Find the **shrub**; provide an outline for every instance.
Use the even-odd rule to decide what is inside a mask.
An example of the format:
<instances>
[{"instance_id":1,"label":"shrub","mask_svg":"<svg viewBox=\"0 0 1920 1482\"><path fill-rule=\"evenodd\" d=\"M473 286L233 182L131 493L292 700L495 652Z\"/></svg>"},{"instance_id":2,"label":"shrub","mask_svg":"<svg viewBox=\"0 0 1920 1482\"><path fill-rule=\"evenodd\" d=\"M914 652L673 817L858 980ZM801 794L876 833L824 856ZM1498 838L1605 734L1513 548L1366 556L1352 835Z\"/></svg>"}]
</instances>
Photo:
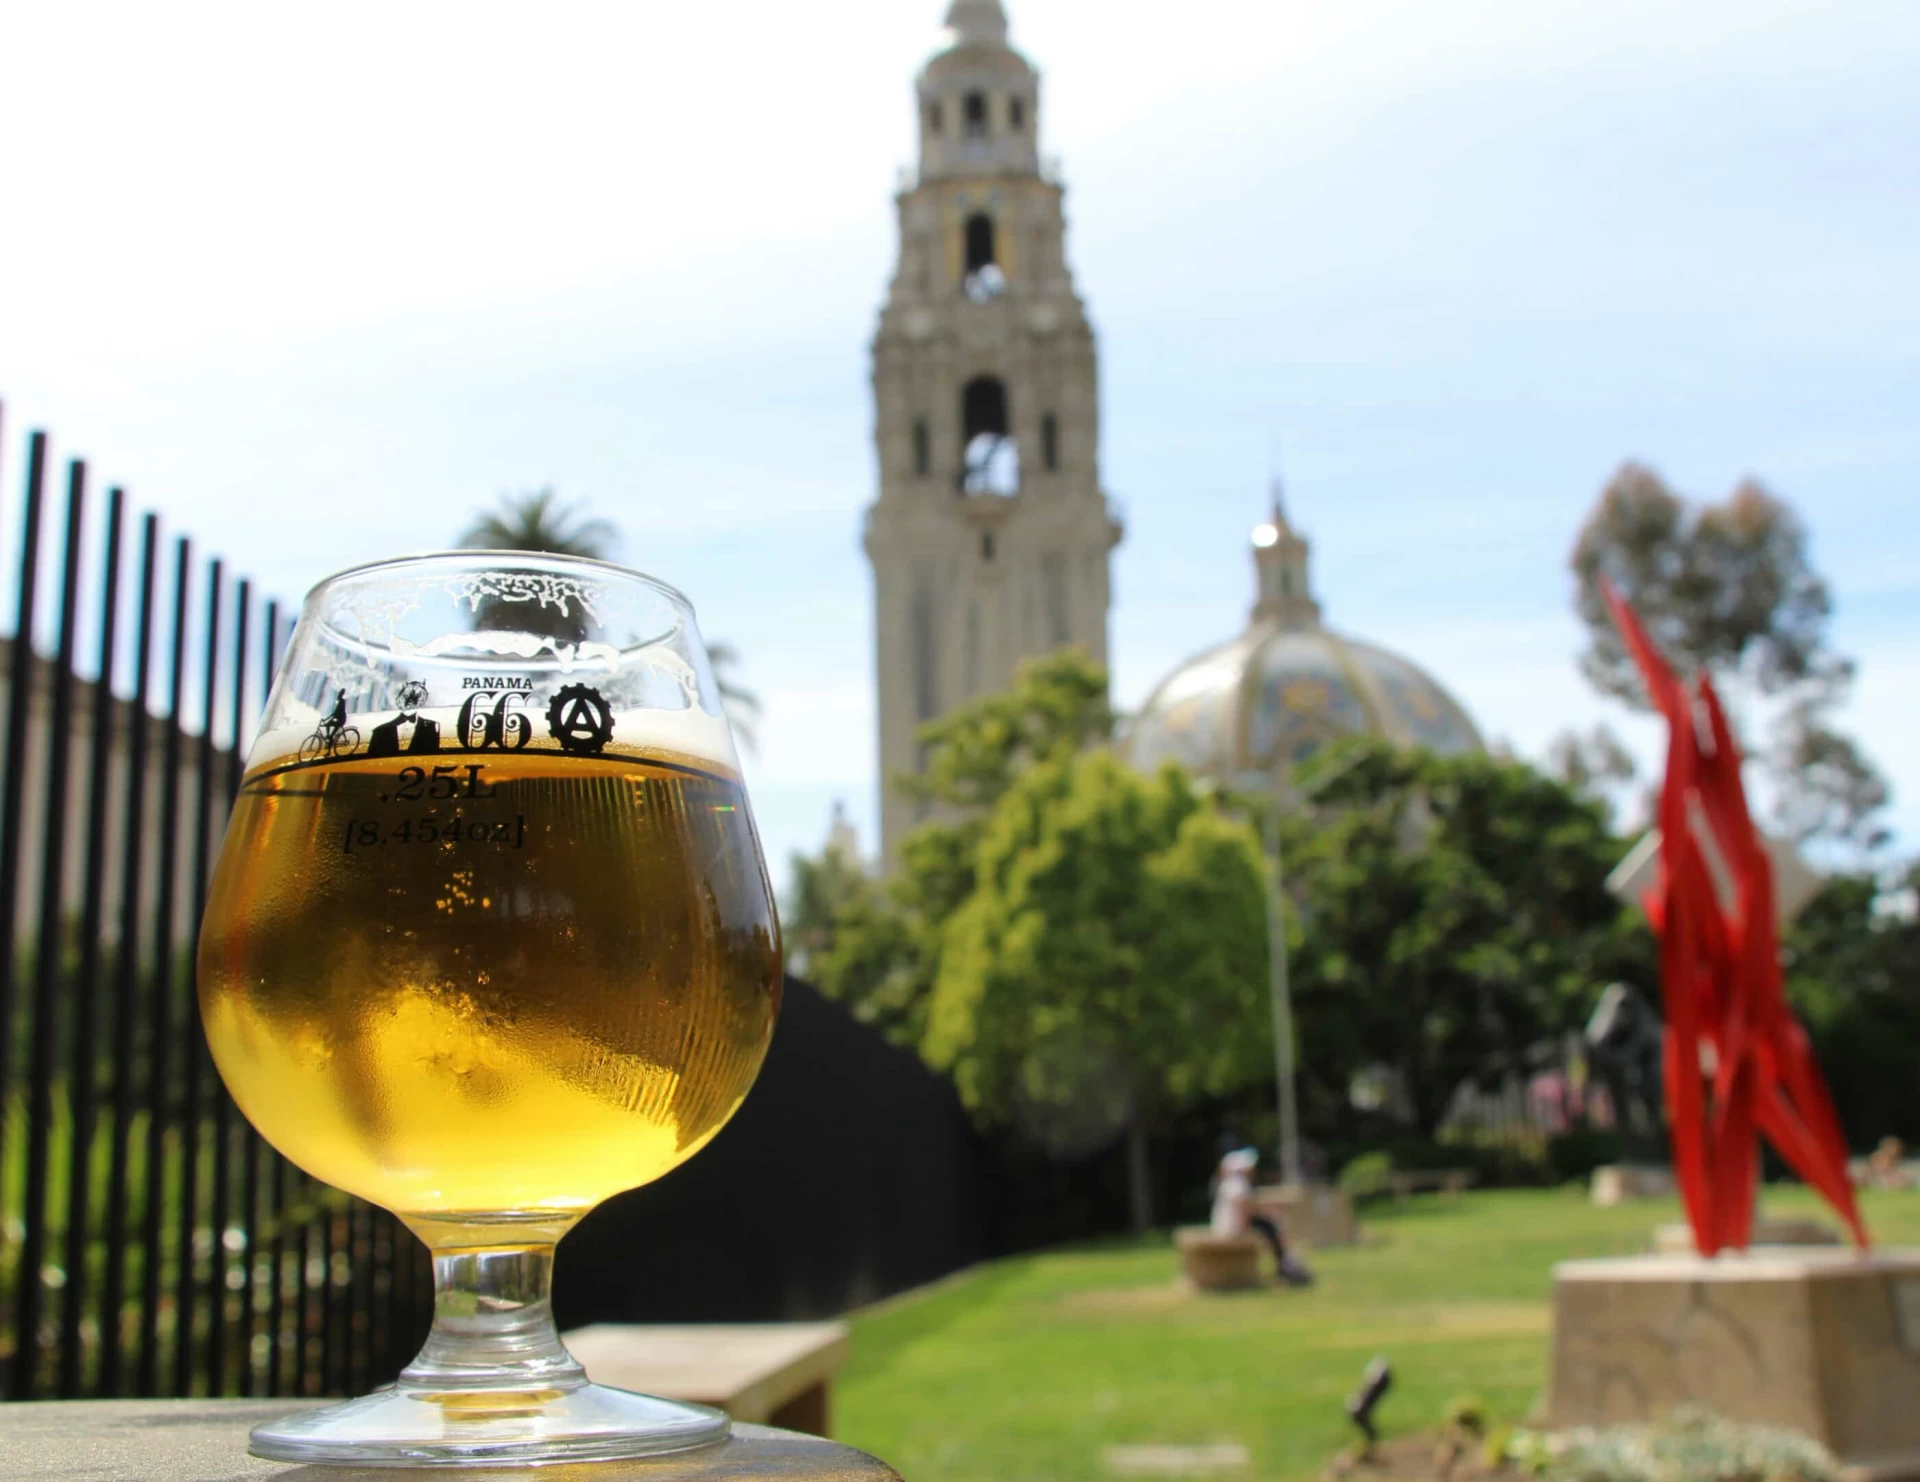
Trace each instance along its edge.
<instances>
[{"instance_id":1,"label":"shrub","mask_svg":"<svg viewBox=\"0 0 1920 1482\"><path fill-rule=\"evenodd\" d=\"M1574 1128L1550 1138L1546 1148L1546 1158L1552 1182L1559 1183L1588 1179L1596 1167L1623 1161L1621 1137L1614 1129Z\"/></svg>"},{"instance_id":2,"label":"shrub","mask_svg":"<svg viewBox=\"0 0 1920 1482\"><path fill-rule=\"evenodd\" d=\"M1524 1471L1550 1482L1757 1482L1840 1482L1841 1469L1831 1454L1808 1436L1786 1428L1734 1423L1700 1410L1682 1409L1656 1423L1548 1433L1525 1431L1514 1433L1505 1450L1505 1459Z\"/></svg>"},{"instance_id":3,"label":"shrub","mask_svg":"<svg viewBox=\"0 0 1920 1482\"><path fill-rule=\"evenodd\" d=\"M1389 1181L1394 1169L1392 1157L1386 1151L1374 1151L1359 1155L1344 1166L1338 1176L1338 1186L1356 1202L1384 1194L1389 1189Z\"/></svg>"},{"instance_id":4,"label":"shrub","mask_svg":"<svg viewBox=\"0 0 1920 1482\"><path fill-rule=\"evenodd\" d=\"M1456 1396L1448 1402L1443 1422L1449 1429L1468 1437L1481 1437L1486 1433L1487 1425L1486 1407L1478 1395L1467 1393Z\"/></svg>"}]
</instances>

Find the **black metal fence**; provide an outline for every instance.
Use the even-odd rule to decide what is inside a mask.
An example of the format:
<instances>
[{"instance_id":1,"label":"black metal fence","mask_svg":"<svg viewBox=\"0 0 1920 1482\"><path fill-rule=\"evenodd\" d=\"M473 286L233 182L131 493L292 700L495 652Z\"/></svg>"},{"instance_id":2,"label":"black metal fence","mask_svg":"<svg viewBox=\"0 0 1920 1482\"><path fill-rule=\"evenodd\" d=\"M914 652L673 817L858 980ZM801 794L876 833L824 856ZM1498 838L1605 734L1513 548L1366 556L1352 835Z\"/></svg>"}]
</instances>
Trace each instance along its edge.
<instances>
[{"instance_id":1,"label":"black metal fence","mask_svg":"<svg viewBox=\"0 0 1920 1482\"><path fill-rule=\"evenodd\" d=\"M52 466L45 434L27 439L13 626L4 646L4 733L0 777L0 1392L6 1398L208 1394L313 1395L357 1392L390 1378L420 1345L431 1309L430 1276L423 1248L389 1214L312 1181L266 1146L233 1105L211 1064L197 1009L193 968L198 919L250 732L292 617L177 535L164 543L156 514L131 515L121 488L107 489L96 550L89 560L87 465L67 463L55 566L42 559ZM36 651L36 615L50 614L50 652Z\"/></svg>"}]
</instances>

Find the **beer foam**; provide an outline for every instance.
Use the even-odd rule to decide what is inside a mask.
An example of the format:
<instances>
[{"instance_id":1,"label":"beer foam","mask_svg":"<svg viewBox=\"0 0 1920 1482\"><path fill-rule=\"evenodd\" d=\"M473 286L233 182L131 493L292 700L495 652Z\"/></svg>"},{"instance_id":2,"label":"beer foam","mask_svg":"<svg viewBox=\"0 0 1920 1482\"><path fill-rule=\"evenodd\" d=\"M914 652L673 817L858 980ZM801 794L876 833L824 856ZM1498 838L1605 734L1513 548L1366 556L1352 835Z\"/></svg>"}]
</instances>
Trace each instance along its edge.
<instances>
[{"instance_id":1,"label":"beer foam","mask_svg":"<svg viewBox=\"0 0 1920 1482\"><path fill-rule=\"evenodd\" d=\"M608 755L672 753L715 766L737 777L741 768L725 719L692 705L680 711L642 706L614 712ZM298 760L303 746L318 735L323 712L299 701L287 701L275 706L277 724L259 733L248 750L247 769ZM347 712L345 725L360 734L351 750L341 750L331 759L344 761L365 758L372 730L399 718L401 711L389 710ZM411 714L438 724L447 754L484 755L461 744L457 734L461 705L423 705ZM543 705L523 712L533 728L524 751L516 749L512 754L560 750L550 734ZM433 753L405 753L398 759L416 761Z\"/></svg>"}]
</instances>

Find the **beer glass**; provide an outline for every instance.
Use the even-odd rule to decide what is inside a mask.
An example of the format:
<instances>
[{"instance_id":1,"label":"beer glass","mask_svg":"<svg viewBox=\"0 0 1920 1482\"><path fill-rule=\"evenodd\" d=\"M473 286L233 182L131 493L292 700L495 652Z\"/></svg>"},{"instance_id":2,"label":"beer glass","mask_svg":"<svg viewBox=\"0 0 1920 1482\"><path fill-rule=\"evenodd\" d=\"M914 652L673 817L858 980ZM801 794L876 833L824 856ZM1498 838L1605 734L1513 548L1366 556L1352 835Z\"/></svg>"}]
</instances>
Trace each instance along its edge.
<instances>
[{"instance_id":1,"label":"beer glass","mask_svg":"<svg viewBox=\"0 0 1920 1482\"><path fill-rule=\"evenodd\" d=\"M283 1461L370 1465L535 1463L631 1457L721 1440L729 1423L718 1411L591 1385L557 1338L549 1298L554 1245L601 1199L657 1178L698 1151L737 1109L758 1072L773 1028L781 986L780 941L767 875L715 685L689 603L668 585L611 564L525 553L459 552L391 561L338 574L310 593L276 677L220 854L199 943L200 1006L215 1061L242 1112L281 1153L315 1176L396 1213L431 1249L436 1291L432 1333L393 1387L255 1428L252 1452Z\"/></svg>"}]
</instances>

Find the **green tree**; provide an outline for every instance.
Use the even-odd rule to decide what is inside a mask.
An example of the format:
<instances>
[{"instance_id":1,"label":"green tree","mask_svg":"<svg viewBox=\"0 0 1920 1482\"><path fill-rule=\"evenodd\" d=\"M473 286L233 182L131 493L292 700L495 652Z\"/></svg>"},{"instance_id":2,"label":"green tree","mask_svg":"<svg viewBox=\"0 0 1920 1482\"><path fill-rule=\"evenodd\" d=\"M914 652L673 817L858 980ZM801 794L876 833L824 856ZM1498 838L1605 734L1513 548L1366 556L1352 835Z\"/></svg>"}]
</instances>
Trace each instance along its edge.
<instances>
[{"instance_id":1,"label":"green tree","mask_svg":"<svg viewBox=\"0 0 1920 1482\"><path fill-rule=\"evenodd\" d=\"M1607 726L1601 723L1584 734L1571 730L1561 733L1550 746L1547 771L1574 792L1603 803L1611 810L1613 793L1631 786L1637 778L1637 766L1633 757L1619 737Z\"/></svg>"},{"instance_id":2,"label":"green tree","mask_svg":"<svg viewBox=\"0 0 1920 1482\"><path fill-rule=\"evenodd\" d=\"M809 956L810 981L900 1048L917 1051L924 1036L932 967L937 960L940 923L930 922L902 901L897 883L864 879L840 902L824 945Z\"/></svg>"},{"instance_id":3,"label":"green tree","mask_svg":"<svg viewBox=\"0 0 1920 1482\"><path fill-rule=\"evenodd\" d=\"M917 1049L923 1028L924 991L913 921L889 886L867 874L860 861L833 839L817 856L791 855L788 892L782 908L782 928L793 970L842 1004L859 1020L906 1048Z\"/></svg>"},{"instance_id":4,"label":"green tree","mask_svg":"<svg viewBox=\"0 0 1920 1482\"><path fill-rule=\"evenodd\" d=\"M871 882L836 913L808 967L816 986L905 1047L919 1048L926 1030L926 1006L938 968L947 924L974 890L975 855L992 809L1025 770L1042 761L1071 755L1109 738L1113 727L1105 673L1077 651L1068 650L1023 664L1010 691L975 700L921 730L927 766L921 775L890 780L928 805L934 816L903 839L897 870L885 883Z\"/></svg>"},{"instance_id":5,"label":"green tree","mask_svg":"<svg viewBox=\"0 0 1920 1482\"><path fill-rule=\"evenodd\" d=\"M1091 1097L1118 1096L1125 1108L1133 1223L1139 1229L1151 1223L1148 1137L1169 1115L1199 1099L1237 1090L1270 1071L1263 871L1257 840L1246 822L1223 815L1176 767L1145 779L1107 752L1062 750L1028 766L1012 782L988 815L973 861L974 886L946 929L923 1045L927 1060L952 1075L964 1102L984 1117L1069 1115Z\"/></svg>"},{"instance_id":6,"label":"green tree","mask_svg":"<svg viewBox=\"0 0 1920 1482\"><path fill-rule=\"evenodd\" d=\"M1647 704L1640 680L1604 605L1599 578L1607 576L1635 608L1654 639L1678 668L1707 671L1728 702L1745 744L1773 782L1775 821L1795 839L1825 838L1874 848L1887 836L1875 817L1887 803L1887 786L1856 744L1831 726L1832 709L1843 700L1853 677L1853 663L1833 650L1827 637L1832 597L1810 562L1805 531L1790 507L1754 480L1743 482L1721 505L1688 506L1650 468L1628 462L1609 481L1579 534L1570 562L1578 582L1577 609L1588 631L1581 669L1602 692L1639 708Z\"/></svg>"},{"instance_id":7,"label":"green tree","mask_svg":"<svg viewBox=\"0 0 1920 1482\"><path fill-rule=\"evenodd\" d=\"M903 843L901 899L910 911L930 923L945 922L973 891L976 878L975 856L993 810L1029 769L1079 754L1111 738L1115 719L1107 700L1107 673L1074 648L1022 664L1010 690L973 701L920 730L927 765L921 775L896 778L895 784L932 807L936 817L915 830Z\"/></svg>"},{"instance_id":8,"label":"green tree","mask_svg":"<svg viewBox=\"0 0 1920 1482\"><path fill-rule=\"evenodd\" d=\"M1608 829L1603 805L1518 762L1483 756L1444 758L1366 740L1337 748L1311 763L1300 780L1315 806L1286 823L1286 880L1299 925L1292 969L1296 1011L1313 1047L1302 1064L1307 1099L1324 1114L1343 1105L1353 1074L1365 1065L1386 1064L1399 1072L1423 1132L1436 1133L1455 1088L1465 1079L1488 1085L1525 1068L1532 1047L1581 1023L1599 989L1613 979L1652 981L1651 941L1604 883L1624 848Z\"/></svg>"},{"instance_id":9,"label":"green tree","mask_svg":"<svg viewBox=\"0 0 1920 1482\"><path fill-rule=\"evenodd\" d=\"M731 642L716 639L707 645L709 664L730 729L748 751L757 753L759 738L758 726L762 713L762 705L757 693L736 678L742 665L739 651Z\"/></svg>"},{"instance_id":10,"label":"green tree","mask_svg":"<svg viewBox=\"0 0 1920 1482\"><path fill-rule=\"evenodd\" d=\"M1804 1019L1852 1146L1864 1152L1888 1134L1920 1146L1920 1099L1913 1094L1920 1060L1920 863L1909 863L1881 875L1857 874L1833 877L1796 920L1784 943L1789 996Z\"/></svg>"},{"instance_id":11,"label":"green tree","mask_svg":"<svg viewBox=\"0 0 1920 1482\"><path fill-rule=\"evenodd\" d=\"M967 810L975 823L1006 793L1024 767L1110 740L1115 718L1107 700L1107 673L1074 648L1022 664L1009 691L980 698L921 728L919 736L928 757L923 774L893 779L907 793L958 810Z\"/></svg>"},{"instance_id":12,"label":"green tree","mask_svg":"<svg viewBox=\"0 0 1920 1482\"><path fill-rule=\"evenodd\" d=\"M795 972L806 977L811 962L832 949L837 921L848 910L870 883L859 858L854 857L834 839L815 857L796 852L790 856L789 886L780 911L783 938L789 963Z\"/></svg>"}]
</instances>

